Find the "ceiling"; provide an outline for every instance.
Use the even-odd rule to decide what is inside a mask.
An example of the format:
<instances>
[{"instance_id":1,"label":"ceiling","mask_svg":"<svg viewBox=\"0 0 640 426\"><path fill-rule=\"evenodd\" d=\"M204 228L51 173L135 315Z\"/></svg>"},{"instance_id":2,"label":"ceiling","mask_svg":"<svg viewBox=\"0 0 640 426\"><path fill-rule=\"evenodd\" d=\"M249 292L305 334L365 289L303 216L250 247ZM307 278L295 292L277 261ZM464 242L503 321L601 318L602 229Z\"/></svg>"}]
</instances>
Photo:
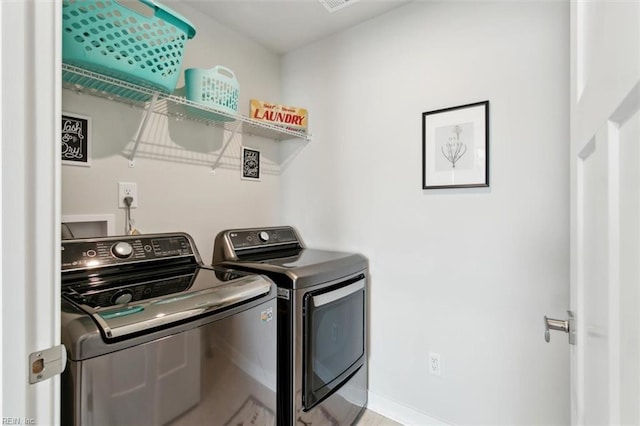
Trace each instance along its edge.
<instances>
[{"instance_id":1,"label":"ceiling","mask_svg":"<svg viewBox=\"0 0 640 426\"><path fill-rule=\"evenodd\" d=\"M331 13L317 0L188 0L190 6L232 29L258 42L264 46L278 53L283 54L319 40L365 21L407 3L412 0L359 0Z\"/></svg>"}]
</instances>

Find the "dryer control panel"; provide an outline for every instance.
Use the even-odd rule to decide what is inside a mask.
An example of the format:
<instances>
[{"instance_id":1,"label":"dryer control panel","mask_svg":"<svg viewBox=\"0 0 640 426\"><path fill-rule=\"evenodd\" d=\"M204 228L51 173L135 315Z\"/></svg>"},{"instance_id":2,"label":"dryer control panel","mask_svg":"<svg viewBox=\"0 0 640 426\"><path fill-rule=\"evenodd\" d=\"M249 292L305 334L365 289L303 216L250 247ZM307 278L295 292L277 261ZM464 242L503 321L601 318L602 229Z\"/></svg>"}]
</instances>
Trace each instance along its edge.
<instances>
[{"instance_id":1,"label":"dryer control panel","mask_svg":"<svg viewBox=\"0 0 640 426\"><path fill-rule=\"evenodd\" d=\"M288 244L297 244L302 245L294 229L290 227L281 227L277 228L262 228L238 230L229 231L227 235L234 250L240 250L268 246L274 246Z\"/></svg>"}]
</instances>

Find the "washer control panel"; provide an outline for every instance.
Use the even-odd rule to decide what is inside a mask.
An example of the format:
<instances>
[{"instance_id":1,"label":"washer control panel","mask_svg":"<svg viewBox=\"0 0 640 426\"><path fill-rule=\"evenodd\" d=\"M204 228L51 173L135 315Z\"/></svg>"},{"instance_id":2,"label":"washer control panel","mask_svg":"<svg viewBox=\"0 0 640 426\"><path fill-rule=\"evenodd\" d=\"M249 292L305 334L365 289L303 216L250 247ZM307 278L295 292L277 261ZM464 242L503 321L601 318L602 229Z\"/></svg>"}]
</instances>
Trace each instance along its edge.
<instances>
[{"instance_id":1,"label":"washer control panel","mask_svg":"<svg viewBox=\"0 0 640 426\"><path fill-rule=\"evenodd\" d=\"M261 229L235 230L228 233L229 239L234 250L254 248L265 246L271 246L296 243L301 244L293 228L289 227L283 227L279 228L267 228Z\"/></svg>"},{"instance_id":2,"label":"washer control panel","mask_svg":"<svg viewBox=\"0 0 640 426\"><path fill-rule=\"evenodd\" d=\"M104 266L178 257L193 256L195 252L191 241L186 235L178 234L174 235L130 236L76 240L62 240L62 270L83 269Z\"/></svg>"}]
</instances>

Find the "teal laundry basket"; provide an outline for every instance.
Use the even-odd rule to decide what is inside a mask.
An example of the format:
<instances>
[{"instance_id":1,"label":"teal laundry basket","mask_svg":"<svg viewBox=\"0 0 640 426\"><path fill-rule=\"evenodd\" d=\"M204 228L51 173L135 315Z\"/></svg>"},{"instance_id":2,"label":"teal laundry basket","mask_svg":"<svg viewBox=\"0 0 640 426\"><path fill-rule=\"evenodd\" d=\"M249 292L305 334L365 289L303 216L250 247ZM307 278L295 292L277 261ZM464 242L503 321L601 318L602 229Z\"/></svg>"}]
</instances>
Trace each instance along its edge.
<instances>
[{"instance_id":1,"label":"teal laundry basket","mask_svg":"<svg viewBox=\"0 0 640 426\"><path fill-rule=\"evenodd\" d=\"M219 65L211 69L188 68L185 72L185 82L187 99L230 114L235 114L238 112L239 90L239 83L233 71L223 66Z\"/></svg>"},{"instance_id":2,"label":"teal laundry basket","mask_svg":"<svg viewBox=\"0 0 640 426\"><path fill-rule=\"evenodd\" d=\"M188 100L206 107L234 116L238 113L239 91L239 83L233 71L223 66L219 65L211 69L190 68L185 70L185 86L181 94L185 95ZM225 122L234 120L234 118L208 111L201 110L189 107L187 113L206 119Z\"/></svg>"},{"instance_id":3,"label":"teal laundry basket","mask_svg":"<svg viewBox=\"0 0 640 426\"><path fill-rule=\"evenodd\" d=\"M187 41L195 36L195 28L188 20L170 9L152 0L137 0L135 10L115 0L63 0L62 16L63 20L63 63L71 65L161 92L170 93L175 89L180 73L185 46ZM82 84L78 77L63 73L63 79ZM101 89L109 92L109 87Z\"/></svg>"}]
</instances>

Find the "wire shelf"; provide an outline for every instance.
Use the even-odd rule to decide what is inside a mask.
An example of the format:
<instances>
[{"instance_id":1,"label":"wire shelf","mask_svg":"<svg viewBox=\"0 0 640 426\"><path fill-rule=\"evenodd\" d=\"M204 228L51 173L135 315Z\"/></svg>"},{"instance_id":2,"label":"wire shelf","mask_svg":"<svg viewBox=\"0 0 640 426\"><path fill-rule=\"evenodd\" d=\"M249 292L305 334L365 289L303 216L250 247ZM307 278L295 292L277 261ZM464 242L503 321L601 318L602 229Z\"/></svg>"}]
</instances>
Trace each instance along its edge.
<instances>
[{"instance_id":1,"label":"wire shelf","mask_svg":"<svg viewBox=\"0 0 640 426\"><path fill-rule=\"evenodd\" d=\"M63 88L122 103L147 110L151 107L150 112L220 127L240 133L262 137L278 141L293 139L311 140L311 135L306 132L270 124L237 114L232 114L207 107L178 96L155 91L153 89L137 85L67 64L62 64L62 72Z\"/></svg>"}]
</instances>

